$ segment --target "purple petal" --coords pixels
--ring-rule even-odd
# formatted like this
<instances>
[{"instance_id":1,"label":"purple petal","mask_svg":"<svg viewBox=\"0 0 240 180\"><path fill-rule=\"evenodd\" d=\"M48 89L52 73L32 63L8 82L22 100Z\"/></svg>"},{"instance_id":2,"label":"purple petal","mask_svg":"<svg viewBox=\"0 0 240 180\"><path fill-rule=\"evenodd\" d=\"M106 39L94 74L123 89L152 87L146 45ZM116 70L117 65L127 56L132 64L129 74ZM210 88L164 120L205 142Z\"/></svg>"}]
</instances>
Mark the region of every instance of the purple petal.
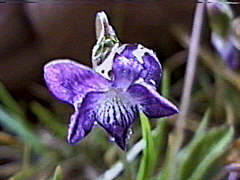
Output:
<instances>
[{"instance_id":1,"label":"purple petal","mask_svg":"<svg viewBox=\"0 0 240 180\"><path fill-rule=\"evenodd\" d=\"M74 62L69 60L55 60L45 65L44 70L44 77L47 85L49 89L53 94L58 99L71 104L74 104L75 102L80 103L87 92L99 90L97 91L103 91L107 90L111 83L105 79L91 69L83 65Z\"/></svg>"},{"instance_id":2,"label":"purple petal","mask_svg":"<svg viewBox=\"0 0 240 180\"><path fill-rule=\"evenodd\" d=\"M97 93L92 93L90 92L89 94L88 92L84 98L82 103L75 106L75 113L71 116L68 131L68 141L70 144L74 144L76 143L85 137L91 130L94 124L94 121L96 121L95 111L95 107L99 104L99 97Z\"/></svg>"},{"instance_id":3,"label":"purple petal","mask_svg":"<svg viewBox=\"0 0 240 180\"><path fill-rule=\"evenodd\" d=\"M228 53L222 56L225 56L221 58L225 58L224 61L225 59L225 63L230 69L235 70L239 69L240 67L240 59L238 49L237 49L233 46L229 53Z\"/></svg>"},{"instance_id":4,"label":"purple petal","mask_svg":"<svg viewBox=\"0 0 240 180\"><path fill-rule=\"evenodd\" d=\"M166 116L169 116L178 113L178 110L176 106L174 105L169 101L158 94L154 88L146 83L142 83L142 85L140 84L135 84L131 86L128 90L128 92L139 104L140 108L143 112L145 114L150 118L158 118Z\"/></svg>"},{"instance_id":5,"label":"purple petal","mask_svg":"<svg viewBox=\"0 0 240 180\"><path fill-rule=\"evenodd\" d=\"M116 142L119 147L124 150L125 150L126 146L126 141L128 134L129 129L136 119L138 115L138 110L136 105L132 103L129 96L127 94L125 95L120 93L124 93L124 92L113 90L113 91L105 93L97 92L91 92L87 94L87 96L96 99L98 99L98 103L95 107L95 114L98 124L104 128L109 135L112 140L112 141Z\"/></svg>"},{"instance_id":6,"label":"purple petal","mask_svg":"<svg viewBox=\"0 0 240 180\"><path fill-rule=\"evenodd\" d=\"M127 89L130 85L138 79L139 79L140 74L142 69L142 66L136 61L130 60L123 56L116 55L113 62L113 69L112 67L113 73L112 71L114 80L113 85L113 86L117 88Z\"/></svg>"},{"instance_id":7,"label":"purple petal","mask_svg":"<svg viewBox=\"0 0 240 180\"><path fill-rule=\"evenodd\" d=\"M75 111L75 112L70 118L70 120L68 130L68 135L67 139L68 143L72 144L76 144L76 143L84 138L91 130L94 124L94 119L95 118L91 117L91 113L89 112L80 113L79 111Z\"/></svg>"},{"instance_id":8,"label":"purple petal","mask_svg":"<svg viewBox=\"0 0 240 180\"><path fill-rule=\"evenodd\" d=\"M117 50L117 54L121 57L124 57L130 61L132 61L136 62L143 67L140 75L140 77L144 79L144 81L148 83L149 84L156 86L159 82L161 77L162 69L158 59L153 51L148 49L143 46L139 44L124 44Z\"/></svg>"},{"instance_id":9,"label":"purple petal","mask_svg":"<svg viewBox=\"0 0 240 180\"><path fill-rule=\"evenodd\" d=\"M146 52L144 56L143 57L144 65L143 63L144 69L140 76L143 78L146 83L151 84L156 86L159 82L161 77L162 70L160 65L158 61L153 55L147 52Z\"/></svg>"},{"instance_id":10,"label":"purple petal","mask_svg":"<svg viewBox=\"0 0 240 180\"><path fill-rule=\"evenodd\" d=\"M230 39L224 39L218 36L219 35L212 34L212 42L214 46L214 47L224 62L229 68L234 70L235 69L239 69L240 67L240 62L238 49L234 46Z\"/></svg>"},{"instance_id":11,"label":"purple petal","mask_svg":"<svg viewBox=\"0 0 240 180\"><path fill-rule=\"evenodd\" d=\"M136 58L133 53L133 51L137 50L138 46L138 44L125 44L121 46L118 51L118 54L127 58L128 59L136 59Z\"/></svg>"}]
</instances>

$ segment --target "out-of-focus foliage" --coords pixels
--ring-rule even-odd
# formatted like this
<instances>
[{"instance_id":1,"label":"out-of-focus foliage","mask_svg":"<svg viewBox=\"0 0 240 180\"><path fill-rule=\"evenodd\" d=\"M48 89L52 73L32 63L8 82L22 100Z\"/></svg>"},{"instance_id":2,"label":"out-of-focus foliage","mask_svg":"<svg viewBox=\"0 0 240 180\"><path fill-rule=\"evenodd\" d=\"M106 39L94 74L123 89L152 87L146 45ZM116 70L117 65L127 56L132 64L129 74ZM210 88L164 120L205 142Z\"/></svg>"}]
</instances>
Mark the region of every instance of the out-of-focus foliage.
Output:
<instances>
[{"instance_id":1,"label":"out-of-focus foliage","mask_svg":"<svg viewBox=\"0 0 240 180\"><path fill-rule=\"evenodd\" d=\"M25 102L20 98L12 97L5 87L0 83L0 123L1 127L0 138L0 179L25 180L31 179L64 180L89 180L96 179L109 168L114 169L116 179L161 180L168 180L171 166L168 161L169 149L174 139L172 133L176 120L176 116L164 119L148 119L141 113L139 123L134 126L134 133L131 138L128 147L128 153L123 152L107 141L104 133L96 128L84 141L75 146L71 146L66 143L67 120L72 111L63 104L58 104L43 91L42 96L47 98L38 97L30 102ZM191 105L184 129L184 143L177 155L177 162L178 168L175 176L177 180L220 180L226 178L227 174L221 175L226 165L238 164L240 160L239 130L240 124L240 115L239 111L240 103L240 72L225 68L217 57L217 53L208 48L201 47L200 54L201 63L198 64L191 100ZM165 60L163 67L164 71L161 88L162 95L178 103L181 97L186 55L186 49ZM220 32L224 32L225 36L229 29L236 30L231 25L232 17L224 14L211 20L212 28L217 28ZM177 39L181 44L187 33ZM236 43L230 38L226 38L225 42ZM127 153L131 158L125 158ZM38 93L32 91L33 96ZM143 143L138 143L142 139ZM227 29L220 29L222 27Z\"/></svg>"},{"instance_id":2,"label":"out-of-focus foliage","mask_svg":"<svg viewBox=\"0 0 240 180\"><path fill-rule=\"evenodd\" d=\"M233 136L233 127L226 126L222 127L215 128L207 131L207 127L209 116L209 111L207 111L193 138L178 154L177 162L178 166L178 170L175 178L179 180L183 180L187 179L192 180L200 180L206 178L211 179L210 173L214 168L219 167L219 162L217 161L226 151L232 140ZM171 168L171 164L167 161L165 166L157 180L169 180L169 168Z\"/></svg>"},{"instance_id":3,"label":"out-of-focus foliage","mask_svg":"<svg viewBox=\"0 0 240 180\"><path fill-rule=\"evenodd\" d=\"M62 171L60 166L57 166L53 177L52 180L61 180L62 178Z\"/></svg>"},{"instance_id":4,"label":"out-of-focus foliage","mask_svg":"<svg viewBox=\"0 0 240 180\"><path fill-rule=\"evenodd\" d=\"M53 133L60 137L64 138L66 133L66 129L64 125L60 123L55 119L57 119L54 115L54 114L50 112L47 108L44 107L40 104L36 102L32 102L30 105L30 107L32 111L36 116L41 124L42 124L51 130L52 130Z\"/></svg>"},{"instance_id":5,"label":"out-of-focus foliage","mask_svg":"<svg viewBox=\"0 0 240 180\"><path fill-rule=\"evenodd\" d=\"M209 23L211 30L211 41L214 47L226 65L230 68L235 70L240 68L240 59L238 49L239 40L237 30L237 22L236 20L234 24L234 14L230 6L226 1L219 0L215 0L211 3L208 3L207 6Z\"/></svg>"}]
</instances>

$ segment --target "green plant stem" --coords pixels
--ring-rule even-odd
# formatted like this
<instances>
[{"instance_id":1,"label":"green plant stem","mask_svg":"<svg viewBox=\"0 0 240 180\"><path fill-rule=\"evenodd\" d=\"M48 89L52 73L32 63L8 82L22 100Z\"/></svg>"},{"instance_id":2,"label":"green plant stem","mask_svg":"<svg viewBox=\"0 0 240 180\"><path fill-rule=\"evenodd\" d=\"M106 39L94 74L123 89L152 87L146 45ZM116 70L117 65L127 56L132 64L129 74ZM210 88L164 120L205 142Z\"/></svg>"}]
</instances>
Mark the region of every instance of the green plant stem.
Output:
<instances>
[{"instance_id":1,"label":"green plant stem","mask_svg":"<svg viewBox=\"0 0 240 180\"><path fill-rule=\"evenodd\" d=\"M24 145L23 160L23 167L22 165L23 169L22 167L23 170L29 168L31 156L31 147L27 144Z\"/></svg>"}]
</instances>

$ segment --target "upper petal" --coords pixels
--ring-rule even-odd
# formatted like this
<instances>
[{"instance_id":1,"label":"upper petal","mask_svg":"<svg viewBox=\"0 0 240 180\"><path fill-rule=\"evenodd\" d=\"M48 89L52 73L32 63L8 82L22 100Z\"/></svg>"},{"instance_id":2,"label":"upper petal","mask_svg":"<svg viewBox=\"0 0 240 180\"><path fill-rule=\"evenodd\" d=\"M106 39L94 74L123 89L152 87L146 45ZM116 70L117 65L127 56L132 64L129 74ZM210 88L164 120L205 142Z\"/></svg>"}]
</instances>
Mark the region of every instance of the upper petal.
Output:
<instances>
[{"instance_id":1,"label":"upper petal","mask_svg":"<svg viewBox=\"0 0 240 180\"><path fill-rule=\"evenodd\" d=\"M126 58L126 57L116 54L113 61L112 74L113 72L113 86L116 88L126 89L133 83L138 79L139 79L142 68L142 66L136 61L129 59Z\"/></svg>"},{"instance_id":2,"label":"upper petal","mask_svg":"<svg viewBox=\"0 0 240 180\"><path fill-rule=\"evenodd\" d=\"M71 104L80 103L87 92L94 91L103 91L107 90L110 85L110 82L86 66L76 63L70 60L55 60L46 64L44 68L44 77L47 85L49 89L53 94L58 99Z\"/></svg>"},{"instance_id":3,"label":"upper petal","mask_svg":"<svg viewBox=\"0 0 240 180\"><path fill-rule=\"evenodd\" d=\"M159 82L161 77L162 69L161 64L160 64L158 59L155 54L152 50L146 48L140 44L125 44L120 47L119 48L116 53L119 56L116 56L117 58L122 57L120 58L125 58L132 63L134 62L139 64L141 67L141 71L139 77L144 79L143 80L148 84L156 86Z\"/></svg>"},{"instance_id":4,"label":"upper petal","mask_svg":"<svg viewBox=\"0 0 240 180\"><path fill-rule=\"evenodd\" d=\"M178 110L176 106L166 99L158 94L154 88L146 83L142 82L141 84L135 84L130 87L127 92L130 93L131 97L135 99L135 101L137 101L139 105L139 108L150 118L158 118L166 116L169 116L178 113Z\"/></svg>"}]
</instances>

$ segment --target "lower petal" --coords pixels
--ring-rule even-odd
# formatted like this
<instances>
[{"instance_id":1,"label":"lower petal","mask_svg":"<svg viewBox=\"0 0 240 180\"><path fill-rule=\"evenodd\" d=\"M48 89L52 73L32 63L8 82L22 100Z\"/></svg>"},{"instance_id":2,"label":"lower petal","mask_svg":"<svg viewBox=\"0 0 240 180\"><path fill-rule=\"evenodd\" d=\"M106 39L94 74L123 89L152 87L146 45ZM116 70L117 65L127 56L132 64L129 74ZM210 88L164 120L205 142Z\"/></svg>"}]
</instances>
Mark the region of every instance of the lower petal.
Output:
<instances>
[{"instance_id":1,"label":"lower petal","mask_svg":"<svg viewBox=\"0 0 240 180\"><path fill-rule=\"evenodd\" d=\"M126 146L126 142L128 134L129 129L135 121L137 118L138 114L138 110L136 105L132 103L131 98L130 98L123 92L117 90L113 90L113 91L105 93L92 93L94 92L89 93L89 95L98 97L99 101L99 104L95 106L95 113L98 124L104 128L109 135L112 141L114 141L121 149L125 150Z\"/></svg>"},{"instance_id":2,"label":"lower petal","mask_svg":"<svg viewBox=\"0 0 240 180\"><path fill-rule=\"evenodd\" d=\"M176 106L166 99L158 94L156 90L146 83L142 82L142 84L135 84L129 87L131 88L128 89L128 93L130 93L131 97L135 99L136 103L137 101L139 105L139 107L149 118L158 118L172 115L178 113L178 110Z\"/></svg>"}]
</instances>

